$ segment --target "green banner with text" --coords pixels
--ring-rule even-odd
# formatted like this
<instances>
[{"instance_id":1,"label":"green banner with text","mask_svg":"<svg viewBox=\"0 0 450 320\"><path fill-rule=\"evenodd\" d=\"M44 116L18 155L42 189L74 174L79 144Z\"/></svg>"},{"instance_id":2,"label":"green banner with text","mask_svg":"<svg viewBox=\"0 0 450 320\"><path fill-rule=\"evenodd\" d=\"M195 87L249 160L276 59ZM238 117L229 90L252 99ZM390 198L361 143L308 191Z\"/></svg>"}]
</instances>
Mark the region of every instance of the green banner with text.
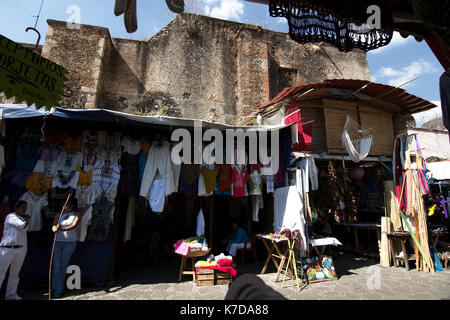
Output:
<instances>
[{"instance_id":1,"label":"green banner with text","mask_svg":"<svg viewBox=\"0 0 450 320\"><path fill-rule=\"evenodd\" d=\"M48 109L58 105L65 86L64 82L67 81L67 70L61 66L53 62L9 39L0 34L0 92L4 92L7 98L15 97L20 102L25 101L28 106L35 104L38 109L44 106Z\"/></svg>"}]
</instances>

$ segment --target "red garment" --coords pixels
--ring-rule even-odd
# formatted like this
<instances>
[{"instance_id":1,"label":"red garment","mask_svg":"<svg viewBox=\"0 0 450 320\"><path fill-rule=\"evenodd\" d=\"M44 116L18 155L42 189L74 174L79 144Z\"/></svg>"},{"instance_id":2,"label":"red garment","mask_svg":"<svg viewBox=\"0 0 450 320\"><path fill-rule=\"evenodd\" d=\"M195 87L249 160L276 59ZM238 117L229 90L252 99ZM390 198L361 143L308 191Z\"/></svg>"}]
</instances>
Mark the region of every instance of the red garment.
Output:
<instances>
[{"instance_id":1,"label":"red garment","mask_svg":"<svg viewBox=\"0 0 450 320\"><path fill-rule=\"evenodd\" d=\"M224 267L214 266L207 266L203 267L199 267L195 269L214 269L222 272L227 273L233 276L234 277L236 277L237 273L235 269L233 267L229 266Z\"/></svg>"},{"instance_id":2,"label":"red garment","mask_svg":"<svg viewBox=\"0 0 450 320\"><path fill-rule=\"evenodd\" d=\"M255 171L260 172L262 167L263 166L259 163L255 164L250 164L250 174L254 172Z\"/></svg>"},{"instance_id":3,"label":"red garment","mask_svg":"<svg viewBox=\"0 0 450 320\"><path fill-rule=\"evenodd\" d=\"M286 113L286 117L284 121L285 125L297 123L298 131L298 138L299 142L294 144L293 145L293 151L297 152L310 150L311 146L312 138L313 123L309 123L305 125L302 125L302 121L301 114L300 110L294 98L291 102L291 104Z\"/></svg>"},{"instance_id":4,"label":"red garment","mask_svg":"<svg viewBox=\"0 0 450 320\"><path fill-rule=\"evenodd\" d=\"M222 259L217 262L217 265L221 267L232 266L233 262L231 259Z\"/></svg>"},{"instance_id":5,"label":"red garment","mask_svg":"<svg viewBox=\"0 0 450 320\"><path fill-rule=\"evenodd\" d=\"M235 168L237 167L233 167L231 173L231 177L233 184L233 197L244 197L245 195L245 187L248 180L248 173L247 168L246 166L242 166L242 172L240 172Z\"/></svg>"},{"instance_id":6,"label":"red garment","mask_svg":"<svg viewBox=\"0 0 450 320\"><path fill-rule=\"evenodd\" d=\"M222 193L231 191L231 166L226 164L221 164L223 165L219 165L218 177L219 191Z\"/></svg>"}]
</instances>

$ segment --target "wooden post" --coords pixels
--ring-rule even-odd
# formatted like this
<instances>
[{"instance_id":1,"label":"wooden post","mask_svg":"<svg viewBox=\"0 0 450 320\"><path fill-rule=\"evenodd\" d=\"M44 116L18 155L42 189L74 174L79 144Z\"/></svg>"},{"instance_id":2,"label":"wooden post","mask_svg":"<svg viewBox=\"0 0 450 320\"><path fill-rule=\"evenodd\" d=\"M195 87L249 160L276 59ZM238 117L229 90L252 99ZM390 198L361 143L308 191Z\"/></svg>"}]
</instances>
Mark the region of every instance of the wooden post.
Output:
<instances>
[{"instance_id":1,"label":"wooden post","mask_svg":"<svg viewBox=\"0 0 450 320\"><path fill-rule=\"evenodd\" d=\"M390 267L390 244L387 236L390 232L390 218L386 217L382 217L381 220L381 236L380 257L380 265L384 267Z\"/></svg>"}]
</instances>

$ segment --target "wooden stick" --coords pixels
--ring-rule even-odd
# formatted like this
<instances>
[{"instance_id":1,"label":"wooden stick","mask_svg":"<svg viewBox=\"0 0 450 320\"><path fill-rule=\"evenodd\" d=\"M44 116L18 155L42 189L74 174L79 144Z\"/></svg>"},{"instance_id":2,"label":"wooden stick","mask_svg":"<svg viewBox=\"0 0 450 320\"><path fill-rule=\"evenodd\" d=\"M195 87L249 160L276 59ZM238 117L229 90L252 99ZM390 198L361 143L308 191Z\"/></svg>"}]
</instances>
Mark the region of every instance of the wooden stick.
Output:
<instances>
[{"instance_id":1,"label":"wooden stick","mask_svg":"<svg viewBox=\"0 0 450 320\"><path fill-rule=\"evenodd\" d=\"M49 273L49 281L48 288L49 300L51 300L51 292L52 272L52 266L54 254L54 252L58 230L55 233L53 242L50 260ZM61 217L69 200L72 195L71 192L68 196L64 205L62 208L61 212L59 215L58 219L57 228L59 228L60 222Z\"/></svg>"}]
</instances>

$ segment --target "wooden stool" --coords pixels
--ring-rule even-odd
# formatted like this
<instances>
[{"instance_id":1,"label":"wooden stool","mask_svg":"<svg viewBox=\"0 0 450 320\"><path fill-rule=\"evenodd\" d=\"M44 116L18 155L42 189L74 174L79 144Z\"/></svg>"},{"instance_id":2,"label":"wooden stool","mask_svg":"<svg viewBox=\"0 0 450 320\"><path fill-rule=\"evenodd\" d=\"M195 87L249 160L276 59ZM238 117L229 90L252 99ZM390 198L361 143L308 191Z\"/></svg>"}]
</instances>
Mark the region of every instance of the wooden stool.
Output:
<instances>
[{"instance_id":1,"label":"wooden stool","mask_svg":"<svg viewBox=\"0 0 450 320\"><path fill-rule=\"evenodd\" d=\"M390 252L394 267L398 267L400 261L404 263L407 270L409 270L409 260L415 260L415 258L413 257L409 257L406 250L406 242L409 238L410 242L411 240L409 232L392 232L387 235L390 245ZM403 258L399 258L395 256L394 244L394 240L400 240L403 256Z\"/></svg>"}]
</instances>

